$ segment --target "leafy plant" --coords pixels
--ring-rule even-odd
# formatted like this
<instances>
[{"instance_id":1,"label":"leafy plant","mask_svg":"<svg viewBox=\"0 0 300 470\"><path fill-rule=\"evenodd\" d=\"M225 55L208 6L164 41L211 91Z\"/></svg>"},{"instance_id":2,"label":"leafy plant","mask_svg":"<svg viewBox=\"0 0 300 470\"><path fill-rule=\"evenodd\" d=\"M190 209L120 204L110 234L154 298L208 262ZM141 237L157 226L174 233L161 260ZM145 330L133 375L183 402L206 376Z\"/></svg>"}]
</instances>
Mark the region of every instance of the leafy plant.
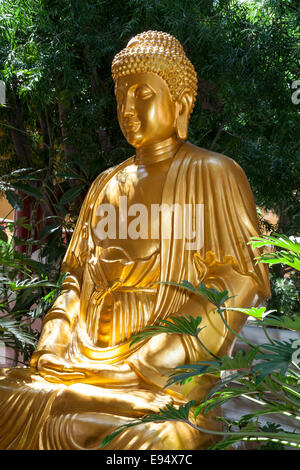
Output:
<instances>
[{"instance_id":1,"label":"leafy plant","mask_svg":"<svg viewBox=\"0 0 300 470\"><path fill-rule=\"evenodd\" d=\"M65 275L61 275L57 280L53 278L53 273L50 266L40 261L35 260L23 253L18 252L14 244L15 238L13 234L14 224L10 223L9 227L12 233L8 237L4 229L1 233L5 234L0 242L0 342L8 348L12 348L15 352L14 357L15 366L19 363L27 363L33 352L37 343L39 332L34 327L34 323L37 318L42 318L51 306L58 295ZM5 362L2 357L0 362Z\"/></svg>"},{"instance_id":2,"label":"leafy plant","mask_svg":"<svg viewBox=\"0 0 300 470\"><path fill-rule=\"evenodd\" d=\"M299 148L296 136L298 128L298 107L291 100L293 81L298 80L299 38L299 8L295 0L218 1L192 0L188 2L159 0L149 4L148 0L133 0L129 2L98 0L67 0L1 0L0 8L0 77L6 84L7 104L0 108L0 176L22 168L46 169L44 176L51 177L54 184L57 163L66 166L60 174L70 174L69 165L79 177L73 181L74 187L91 181L103 170L128 157L132 151L122 136L117 122L113 84L110 67L114 55L124 47L130 38L148 28L164 31L175 35L184 46L199 76L199 91L196 105L190 124L190 140L201 147L221 152L237 160L245 170L260 206L276 209L282 231L295 233L297 210L299 219ZM73 189L68 180L64 182L64 193ZM79 205L70 211L77 217Z\"/></svg>"},{"instance_id":3,"label":"leafy plant","mask_svg":"<svg viewBox=\"0 0 300 470\"><path fill-rule=\"evenodd\" d=\"M191 409L195 403L195 401L191 401L184 405L181 405L176 409L170 405L166 405L166 409L162 409L157 413L149 414L135 421L128 424L124 425L119 428L114 432L103 439L100 447L102 448L109 444L114 438L126 429L137 425L143 423L169 421L174 421L189 422L189 415Z\"/></svg>"},{"instance_id":4,"label":"leafy plant","mask_svg":"<svg viewBox=\"0 0 300 470\"><path fill-rule=\"evenodd\" d=\"M277 423L269 422L265 425L260 424L259 417L283 415L289 418L291 426L297 429L300 419L300 357L300 340L277 341L270 338L265 327L272 325L300 332L300 318L286 315L277 317L266 311L266 307L256 308L226 308L225 303L229 297L227 291L220 292L215 289L207 287L202 283L198 288L186 281L170 284L186 289L209 300L216 306L216 310L228 329L246 345L247 349L237 351L232 357L224 356L219 358L211 352L212 360L201 361L176 367L166 383L166 388L176 383L181 385L195 377L200 377L205 374L210 374L220 379L201 403L191 401L178 408L170 405L156 414L147 415L135 422L123 426L102 441L103 447L128 427L146 422L155 421L176 420L184 422L204 433L210 433L223 438L210 448L220 450L225 449L240 441L257 441L262 443L261 449L278 449L287 446L300 448L300 434L296 432L286 432ZM220 418L224 423L225 431L208 431L197 426L197 417L239 396L257 405L257 411L245 415L235 421ZM224 310L236 310L253 317L254 321L264 329L268 342L258 345L253 344L232 330L225 320ZM196 337L201 330L201 319L171 317L169 321L165 320L157 325L147 328L134 337L132 343L163 332L171 334L188 334ZM275 259L290 263L294 253L299 253L300 245L280 235L251 240L256 247L276 242L285 252ZM267 262L271 258L263 256L257 260ZM203 343L199 341L199 346L210 352Z\"/></svg>"},{"instance_id":5,"label":"leafy plant","mask_svg":"<svg viewBox=\"0 0 300 470\"><path fill-rule=\"evenodd\" d=\"M2 176L0 180L0 188L5 194L7 199L16 211L17 217L14 234L14 241L29 255L31 254L30 245L37 246L41 251L41 257L47 257L48 262L55 262L59 265L64 255L74 227L77 214L74 214L74 207L79 196L83 197L89 185L89 181L85 179L84 184L78 184L69 189L69 185L73 183L73 179L82 180L82 176L73 171L69 170L70 175L58 172L62 169L62 165L55 164L52 169L46 168L35 170L23 168ZM28 218L22 216L23 212L28 213ZM58 175L64 175L63 179Z\"/></svg>"},{"instance_id":6,"label":"leafy plant","mask_svg":"<svg viewBox=\"0 0 300 470\"><path fill-rule=\"evenodd\" d=\"M293 237L289 238L285 235L274 233L267 239L263 236L254 238L254 247L268 246L271 242L275 249L270 253L265 253L257 260L261 262L268 263L270 266L271 297L267 300L267 305L270 310L276 310L278 316L283 314L292 318L296 318L300 313L300 308L299 283L300 279L299 275L300 259L299 244L293 242Z\"/></svg>"},{"instance_id":7,"label":"leafy plant","mask_svg":"<svg viewBox=\"0 0 300 470\"><path fill-rule=\"evenodd\" d=\"M300 312L300 300L299 291L297 287L299 283L296 276L284 277L283 278L279 277L274 273L270 273L271 297L268 301L268 308L277 310L277 315L284 314L288 316L293 316Z\"/></svg>"},{"instance_id":8,"label":"leafy plant","mask_svg":"<svg viewBox=\"0 0 300 470\"><path fill-rule=\"evenodd\" d=\"M275 233L269 236L253 237L251 243L254 249L273 244L272 245L281 249L273 253L265 253L255 259L263 263L266 263L270 265L277 264L283 264L291 267L299 271L300 269L300 244L294 242L289 238L286 235Z\"/></svg>"}]
</instances>

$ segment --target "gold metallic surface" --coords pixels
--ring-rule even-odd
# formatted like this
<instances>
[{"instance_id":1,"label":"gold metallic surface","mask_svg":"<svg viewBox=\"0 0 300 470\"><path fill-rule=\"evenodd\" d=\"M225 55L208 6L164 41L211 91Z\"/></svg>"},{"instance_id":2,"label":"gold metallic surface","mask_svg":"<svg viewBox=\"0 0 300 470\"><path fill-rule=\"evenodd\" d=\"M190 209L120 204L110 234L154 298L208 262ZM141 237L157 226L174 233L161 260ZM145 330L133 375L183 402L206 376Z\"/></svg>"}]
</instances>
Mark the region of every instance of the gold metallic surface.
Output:
<instances>
[{"instance_id":1,"label":"gold metallic surface","mask_svg":"<svg viewBox=\"0 0 300 470\"><path fill-rule=\"evenodd\" d=\"M112 75L115 82L118 78L137 73L150 71L160 76L166 81L172 97L175 101L185 87L190 88L195 97L197 93L197 76L194 67L187 57L181 45L177 39L166 33L154 31L147 31L136 36L130 40L126 48L119 52L115 57L112 63Z\"/></svg>"},{"instance_id":2,"label":"gold metallic surface","mask_svg":"<svg viewBox=\"0 0 300 470\"><path fill-rule=\"evenodd\" d=\"M141 35L131 41L123 53L115 58L113 66L119 123L128 142L136 148L136 154L121 164L102 173L93 183L83 204L75 230L61 269L68 273L60 295L44 320L39 345L31 360L30 368L5 369L0 376L0 449L99 449L101 440L119 426L170 404L180 405L191 399L201 400L214 384L214 378L207 376L184 385L162 390L174 366L210 358L204 350L200 350L195 339L187 336L161 334L129 348L130 338L144 327L175 314L201 316L206 327L199 334L203 343L214 353L219 355L230 352L233 339L217 315L211 313L214 307L202 298L188 295L185 291L158 282L187 280L196 285L202 282L220 289L228 289L232 297L227 306L238 307L258 306L269 294L269 283L266 267L253 261L256 254L246 242L258 233L256 210L251 191L243 170L230 158L197 147L187 142L188 121L194 103L195 89L179 75L172 90L169 81L172 64L167 60L173 49L179 52L171 57L189 74L191 70L180 45L162 33L150 32L141 36L144 45L146 36L159 44L146 44L147 52L137 46ZM214 441L212 435L202 434L181 422L165 422L129 428L108 445L108 449L204 449ZM120 222L120 196L126 199L129 208L138 203L148 209L148 228L152 222L154 236L129 237L124 235L124 225ZM178 227L183 226L188 206L192 208L194 220L196 207L203 207L203 236L199 248L186 250L186 238L176 236ZM116 216L115 233L104 239L100 235L101 218L98 209L105 204L114 208ZM156 204L170 206L177 204L181 210L173 214L170 231L161 215L151 219L151 207ZM246 317L236 312L227 313L227 322L238 332L243 325ZM207 429L219 428L212 415L198 416L198 425ZM127 68L138 54L142 54L145 68ZM157 63L166 70L165 76L158 72ZM154 59L159 55L168 57L166 61ZM129 213L128 222L134 221Z\"/></svg>"}]
</instances>

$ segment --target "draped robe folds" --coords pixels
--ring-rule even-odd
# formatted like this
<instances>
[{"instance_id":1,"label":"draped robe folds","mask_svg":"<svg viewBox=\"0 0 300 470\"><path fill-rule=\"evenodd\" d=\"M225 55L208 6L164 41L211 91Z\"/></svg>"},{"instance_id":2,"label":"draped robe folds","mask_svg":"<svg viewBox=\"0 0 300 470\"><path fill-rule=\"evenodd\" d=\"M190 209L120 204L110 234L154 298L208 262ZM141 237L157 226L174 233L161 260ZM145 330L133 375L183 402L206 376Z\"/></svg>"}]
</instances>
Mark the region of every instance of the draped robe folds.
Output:
<instances>
[{"instance_id":1,"label":"draped robe folds","mask_svg":"<svg viewBox=\"0 0 300 470\"><path fill-rule=\"evenodd\" d=\"M62 270L68 273L60 296L44 320L44 325L53 320L63 319L70 325L71 339L64 349L64 358L71 363L126 364L137 377L137 382L133 385L127 382L126 374L112 387L78 383L70 384L52 383L39 375L36 364L44 354L55 351L50 337L42 338L32 359L30 368L3 369L0 379L0 449L99 449L101 439L121 425L153 411L153 403L160 408L167 403L182 404L191 399L201 400L215 382L209 375L182 386L175 385L164 390L167 377L172 371L172 342L163 334L130 347L130 338L105 348L93 343L87 331L86 312L95 284L91 279L89 262L95 249L91 228L91 222L98 198L108 181L119 171L134 163L134 157L125 162L99 176L92 185L82 207L75 230L64 260ZM187 142L180 147L171 164L164 184L161 204L179 204L182 210L172 213L171 237L163 237L164 217L160 224L159 283L155 285L155 300L153 309L139 329L175 314L201 316L205 329L200 333L202 341L216 354L224 354L230 351L233 339L218 316L213 313L214 307L202 298L189 295L187 291L163 283L187 280L197 286L201 281L220 289L227 289L232 297L227 306L238 307L258 306L269 294L269 283L266 265L255 263L254 257L260 254L246 243L258 233L256 210L251 191L244 172L236 162L222 155L200 149ZM215 440L211 434L204 434L180 422L145 423L125 431L109 445L108 449L204 449ZM190 243L185 222L187 207L193 207L192 220L196 220L195 210L200 204L203 208L202 217L201 243L198 249L186 249L186 243ZM187 336L179 336L186 363L210 358L204 350L200 350L195 339ZM80 312L65 308L61 300L71 289L80 299ZM206 429L220 429L213 415L199 416L197 424ZM227 321L238 331L246 320L240 313L227 313ZM102 286L99 295L115 288L117 293L118 286ZM179 225L183 231L181 239L175 237ZM163 360L170 357L169 367Z\"/></svg>"}]
</instances>

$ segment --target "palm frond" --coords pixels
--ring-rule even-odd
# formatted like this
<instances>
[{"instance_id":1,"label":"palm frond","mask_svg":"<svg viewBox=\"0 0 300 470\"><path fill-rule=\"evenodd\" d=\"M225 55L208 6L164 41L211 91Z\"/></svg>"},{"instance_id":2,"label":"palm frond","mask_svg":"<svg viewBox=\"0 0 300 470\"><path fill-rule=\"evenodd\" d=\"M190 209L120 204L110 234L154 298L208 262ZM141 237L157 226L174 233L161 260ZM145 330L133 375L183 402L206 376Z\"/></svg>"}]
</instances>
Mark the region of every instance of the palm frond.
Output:
<instances>
[{"instance_id":1,"label":"palm frond","mask_svg":"<svg viewBox=\"0 0 300 470\"><path fill-rule=\"evenodd\" d=\"M104 438L101 443L100 447L103 448L107 445L112 442L112 440L125 430L131 427L136 426L143 423L158 422L169 421L185 421L185 422L189 420L189 415L191 408L197 403L193 400L185 404L178 407L167 405L165 409L160 409L158 413L149 414L135 421L128 424L122 426L112 433Z\"/></svg>"},{"instance_id":2,"label":"palm frond","mask_svg":"<svg viewBox=\"0 0 300 470\"><path fill-rule=\"evenodd\" d=\"M130 347L131 346L136 343L157 335L162 333L186 335L197 336L203 328L199 328L202 319L199 315L195 318L191 316L187 317L170 316L168 319L159 321L157 325L150 326L145 328L140 332L134 336L130 343Z\"/></svg>"}]
</instances>

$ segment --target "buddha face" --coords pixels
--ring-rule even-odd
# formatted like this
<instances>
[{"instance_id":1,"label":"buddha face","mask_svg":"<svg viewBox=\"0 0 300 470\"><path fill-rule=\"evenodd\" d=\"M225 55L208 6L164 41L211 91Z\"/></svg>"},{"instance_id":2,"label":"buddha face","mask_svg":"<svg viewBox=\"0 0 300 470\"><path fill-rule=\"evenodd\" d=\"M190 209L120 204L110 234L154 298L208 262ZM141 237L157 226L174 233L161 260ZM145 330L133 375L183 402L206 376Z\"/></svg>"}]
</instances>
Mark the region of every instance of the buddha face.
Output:
<instances>
[{"instance_id":1,"label":"buddha face","mask_svg":"<svg viewBox=\"0 0 300 470\"><path fill-rule=\"evenodd\" d=\"M125 137L130 144L137 148L146 147L153 144L161 142L176 134L176 127L177 107L172 98L167 84L164 79L152 72L138 73L118 78L116 84L115 91L117 102L118 118L121 129Z\"/></svg>"}]
</instances>

